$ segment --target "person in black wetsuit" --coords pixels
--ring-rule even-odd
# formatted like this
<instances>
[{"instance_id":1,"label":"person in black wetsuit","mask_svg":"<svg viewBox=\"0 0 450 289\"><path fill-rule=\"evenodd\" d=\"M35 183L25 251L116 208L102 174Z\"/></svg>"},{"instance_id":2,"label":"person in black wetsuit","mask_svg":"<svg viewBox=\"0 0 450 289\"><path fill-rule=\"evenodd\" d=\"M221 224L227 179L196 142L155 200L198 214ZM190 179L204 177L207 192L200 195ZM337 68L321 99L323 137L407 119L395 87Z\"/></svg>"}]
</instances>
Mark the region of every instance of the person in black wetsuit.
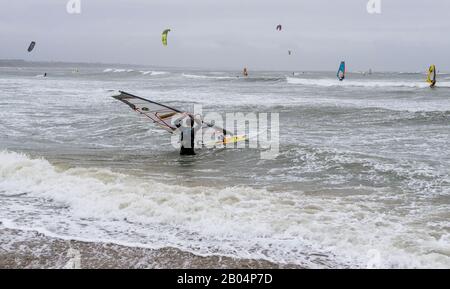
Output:
<instances>
[{"instance_id":1,"label":"person in black wetsuit","mask_svg":"<svg viewBox=\"0 0 450 289\"><path fill-rule=\"evenodd\" d=\"M180 138L181 146L180 151L180 155L196 155L194 148L195 146L195 130L194 126L195 122L193 117L189 115L189 119L187 121L187 126L182 126L180 121L176 125L176 127L181 130Z\"/></svg>"}]
</instances>

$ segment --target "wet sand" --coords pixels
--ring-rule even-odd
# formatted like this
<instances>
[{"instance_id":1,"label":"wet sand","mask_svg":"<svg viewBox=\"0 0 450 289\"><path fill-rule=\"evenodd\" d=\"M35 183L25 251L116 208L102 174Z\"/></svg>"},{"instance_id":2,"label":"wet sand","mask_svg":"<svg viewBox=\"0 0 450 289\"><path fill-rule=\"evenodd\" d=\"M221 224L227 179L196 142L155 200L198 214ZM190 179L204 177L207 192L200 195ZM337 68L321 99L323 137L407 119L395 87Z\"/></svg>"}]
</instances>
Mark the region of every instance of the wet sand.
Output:
<instances>
[{"instance_id":1,"label":"wet sand","mask_svg":"<svg viewBox=\"0 0 450 289\"><path fill-rule=\"evenodd\" d=\"M56 269L61 268L74 269L83 268L88 269L93 268L110 269L114 268L155 269L219 269L223 268L232 269L260 269L283 268L300 268L296 265L278 264L263 260L239 259L220 256L200 256L174 248L151 249L130 247L107 243L93 243L51 238L37 232L33 232L7 229L0 229L0 269L30 268L52 268Z\"/></svg>"}]
</instances>

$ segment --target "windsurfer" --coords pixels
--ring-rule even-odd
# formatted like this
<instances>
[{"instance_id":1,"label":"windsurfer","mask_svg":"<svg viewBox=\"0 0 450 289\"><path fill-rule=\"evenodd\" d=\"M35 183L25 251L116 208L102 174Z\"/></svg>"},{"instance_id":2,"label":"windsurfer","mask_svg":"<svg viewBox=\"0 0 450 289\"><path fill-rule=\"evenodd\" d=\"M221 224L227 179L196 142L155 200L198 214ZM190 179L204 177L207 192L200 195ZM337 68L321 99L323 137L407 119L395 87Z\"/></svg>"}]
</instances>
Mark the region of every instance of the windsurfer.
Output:
<instances>
[{"instance_id":1,"label":"windsurfer","mask_svg":"<svg viewBox=\"0 0 450 289\"><path fill-rule=\"evenodd\" d=\"M427 81L430 85L431 88L435 87L436 83L436 66L434 65L432 65L429 67Z\"/></svg>"},{"instance_id":2,"label":"windsurfer","mask_svg":"<svg viewBox=\"0 0 450 289\"><path fill-rule=\"evenodd\" d=\"M180 131L180 140L181 146L180 151L180 155L196 155L194 148L195 146L195 128L194 126L195 122L194 117L189 115L189 119L185 122L187 122L186 126L182 126L181 121L181 120L177 121L176 126Z\"/></svg>"},{"instance_id":3,"label":"windsurfer","mask_svg":"<svg viewBox=\"0 0 450 289\"><path fill-rule=\"evenodd\" d=\"M246 78L248 75L248 71L246 67L245 66L243 70L243 74Z\"/></svg>"}]
</instances>

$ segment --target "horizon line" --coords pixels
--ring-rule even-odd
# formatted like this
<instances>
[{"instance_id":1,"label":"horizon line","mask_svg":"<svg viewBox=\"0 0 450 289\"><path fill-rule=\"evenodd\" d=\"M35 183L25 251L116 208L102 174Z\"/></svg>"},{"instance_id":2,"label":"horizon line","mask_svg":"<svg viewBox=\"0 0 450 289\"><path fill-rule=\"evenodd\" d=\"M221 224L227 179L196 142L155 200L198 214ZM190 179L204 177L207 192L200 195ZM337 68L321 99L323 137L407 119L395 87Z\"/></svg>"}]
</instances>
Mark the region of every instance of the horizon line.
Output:
<instances>
[{"instance_id":1,"label":"horizon line","mask_svg":"<svg viewBox=\"0 0 450 289\"><path fill-rule=\"evenodd\" d=\"M149 67L162 69L187 70L194 70L215 71L219 70L226 71L241 71L242 68L215 68L197 67L181 66L161 66L149 64L116 63L110 62L97 62L75 61L49 60L29 60L13 58L0 58L0 67L11 67L9 66L2 66L2 62L18 62L35 64L44 63L52 64L71 65L87 65L94 66L92 65L109 66L130 66L147 68ZM365 70L349 70L346 72L352 73L356 73L367 72L371 69L373 73L420 73L428 71L426 69L419 71L407 71L381 70L377 70L370 68ZM262 69L255 69L252 71L269 72L285 72L289 71L298 72L329 72L335 70L317 70L313 69L299 70L284 70ZM443 73L445 74L450 73L450 70L439 70L438 68L438 73Z\"/></svg>"}]
</instances>

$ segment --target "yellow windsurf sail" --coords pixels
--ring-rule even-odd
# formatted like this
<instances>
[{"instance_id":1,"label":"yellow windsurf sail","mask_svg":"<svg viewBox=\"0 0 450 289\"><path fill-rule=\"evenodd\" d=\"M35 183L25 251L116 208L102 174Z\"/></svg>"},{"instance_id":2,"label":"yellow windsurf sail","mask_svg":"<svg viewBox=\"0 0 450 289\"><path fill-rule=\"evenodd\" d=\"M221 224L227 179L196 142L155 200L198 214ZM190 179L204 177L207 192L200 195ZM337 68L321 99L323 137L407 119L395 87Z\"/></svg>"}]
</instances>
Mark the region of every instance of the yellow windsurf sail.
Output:
<instances>
[{"instance_id":1,"label":"yellow windsurf sail","mask_svg":"<svg viewBox=\"0 0 450 289\"><path fill-rule=\"evenodd\" d=\"M434 87L436 83L436 69L435 65L431 65L428 70L427 82L430 84L430 87Z\"/></svg>"}]
</instances>

